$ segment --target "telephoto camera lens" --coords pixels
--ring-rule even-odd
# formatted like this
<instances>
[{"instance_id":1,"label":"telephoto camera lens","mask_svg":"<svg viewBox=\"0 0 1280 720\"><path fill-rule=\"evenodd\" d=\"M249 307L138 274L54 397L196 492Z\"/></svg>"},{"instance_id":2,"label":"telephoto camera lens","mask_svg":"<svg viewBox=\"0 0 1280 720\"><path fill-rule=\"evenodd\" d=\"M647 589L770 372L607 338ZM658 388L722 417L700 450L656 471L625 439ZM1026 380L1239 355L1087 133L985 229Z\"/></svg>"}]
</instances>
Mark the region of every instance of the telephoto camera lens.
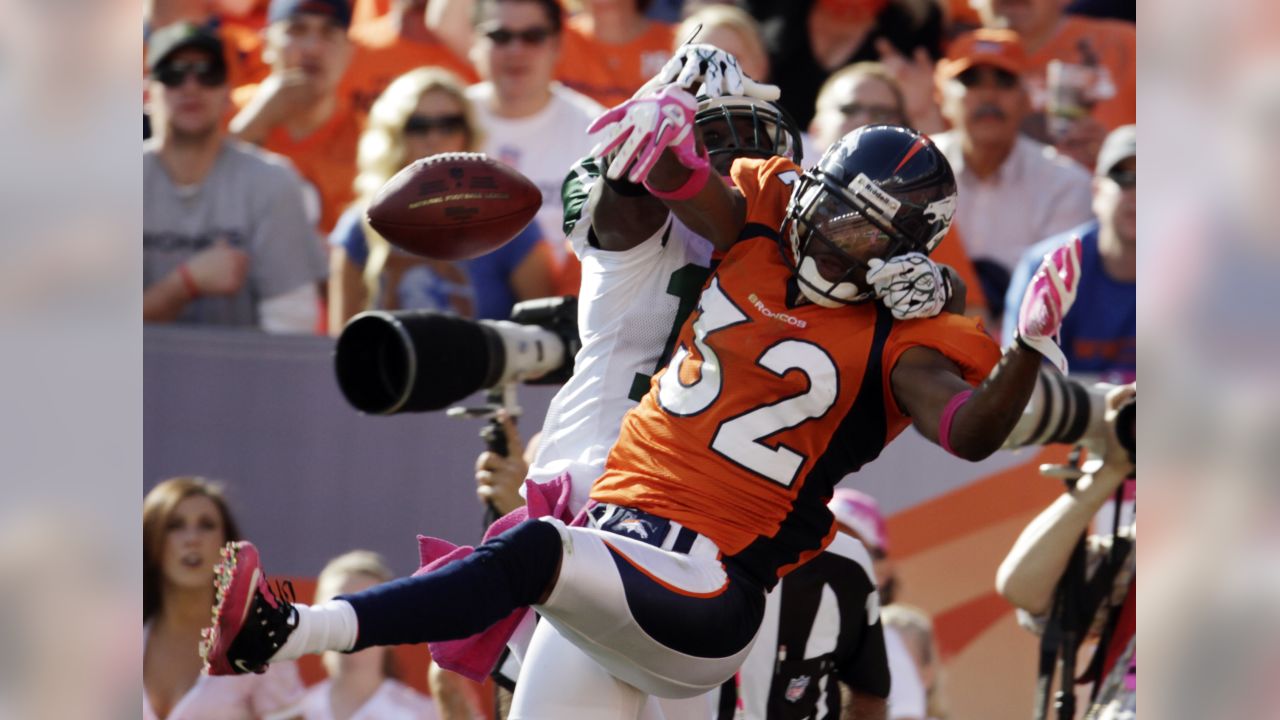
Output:
<instances>
[{"instance_id":1,"label":"telephoto camera lens","mask_svg":"<svg viewBox=\"0 0 1280 720\"><path fill-rule=\"evenodd\" d=\"M340 389L350 405L364 413L385 415L446 409L477 391L516 382L534 382L547 377L562 383L572 372L574 355L578 346L576 324L563 318L576 318L576 305L571 298L555 298L535 306L527 323L490 320L477 321L432 311L373 311L357 314L344 328L335 346L335 371Z\"/></svg>"}]
</instances>

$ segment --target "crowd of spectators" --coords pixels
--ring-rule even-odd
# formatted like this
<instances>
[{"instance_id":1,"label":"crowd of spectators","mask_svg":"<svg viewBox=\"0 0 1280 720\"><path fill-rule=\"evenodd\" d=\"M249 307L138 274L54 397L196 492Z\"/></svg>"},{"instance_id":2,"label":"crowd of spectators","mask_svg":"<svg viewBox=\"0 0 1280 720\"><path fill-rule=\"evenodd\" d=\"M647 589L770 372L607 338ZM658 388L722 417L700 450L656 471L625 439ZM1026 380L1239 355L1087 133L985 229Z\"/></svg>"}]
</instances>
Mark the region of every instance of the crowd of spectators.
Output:
<instances>
[{"instance_id":1,"label":"crowd of spectators","mask_svg":"<svg viewBox=\"0 0 1280 720\"><path fill-rule=\"evenodd\" d=\"M959 206L951 234L936 253L966 280L969 309L999 335L1011 281L1025 252L1037 243L1091 222L1112 175L1094 170L1106 134L1135 121L1135 31L1128 5L1054 0L744 0L740 2L577 0L147 0L145 31L144 257L145 321L257 326L269 332L337 333L346 320L363 309L433 308L476 318L504 318L513 302L543 295L576 293L578 267L561 230L560 183L571 164L593 146L584 129L598 113L630 96L689 37L733 51L749 75L782 87L781 103L802 127L808 164L846 131L871 122L905 124L932 135L951 161L959 182ZM541 187L545 206L525 233L493 256L465 263L428 261L398 252L364 224L362 210L383 180L419 156L455 150L482 151L515 167Z\"/></svg>"}]
</instances>

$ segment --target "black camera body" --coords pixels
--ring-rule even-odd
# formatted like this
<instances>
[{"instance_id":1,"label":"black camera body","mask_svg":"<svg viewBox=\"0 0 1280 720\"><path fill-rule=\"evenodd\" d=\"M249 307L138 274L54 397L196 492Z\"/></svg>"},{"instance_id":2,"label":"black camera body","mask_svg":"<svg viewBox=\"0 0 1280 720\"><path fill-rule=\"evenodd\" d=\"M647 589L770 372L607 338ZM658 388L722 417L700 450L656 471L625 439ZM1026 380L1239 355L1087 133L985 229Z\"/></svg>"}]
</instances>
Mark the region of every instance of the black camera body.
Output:
<instances>
[{"instance_id":1,"label":"black camera body","mask_svg":"<svg viewBox=\"0 0 1280 720\"><path fill-rule=\"evenodd\" d=\"M1125 449L1132 464L1136 464L1136 396L1127 401L1119 408L1115 423L1115 432L1120 445Z\"/></svg>"}]
</instances>

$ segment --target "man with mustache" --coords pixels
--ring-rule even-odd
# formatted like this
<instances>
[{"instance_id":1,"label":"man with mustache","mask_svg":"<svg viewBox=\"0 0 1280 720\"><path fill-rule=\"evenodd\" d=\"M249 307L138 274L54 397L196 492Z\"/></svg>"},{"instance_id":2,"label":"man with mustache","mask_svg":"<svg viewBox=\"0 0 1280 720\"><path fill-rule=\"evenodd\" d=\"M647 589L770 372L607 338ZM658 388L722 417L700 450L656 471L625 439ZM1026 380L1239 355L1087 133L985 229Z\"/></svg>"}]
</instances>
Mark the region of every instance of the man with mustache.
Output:
<instances>
[{"instance_id":1,"label":"man with mustache","mask_svg":"<svg viewBox=\"0 0 1280 720\"><path fill-rule=\"evenodd\" d=\"M1021 77L1025 67L1025 52L1019 36L1013 31L982 29L954 40L947 58L939 63L938 74L943 114L954 129L931 137L953 167L958 187L957 221L995 317L999 317L1011 270L1029 245L1088 221L1091 216L1090 173L1052 148L1020 134L1020 128L1030 108L1028 94Z\"/></svg>"}]
</instances>

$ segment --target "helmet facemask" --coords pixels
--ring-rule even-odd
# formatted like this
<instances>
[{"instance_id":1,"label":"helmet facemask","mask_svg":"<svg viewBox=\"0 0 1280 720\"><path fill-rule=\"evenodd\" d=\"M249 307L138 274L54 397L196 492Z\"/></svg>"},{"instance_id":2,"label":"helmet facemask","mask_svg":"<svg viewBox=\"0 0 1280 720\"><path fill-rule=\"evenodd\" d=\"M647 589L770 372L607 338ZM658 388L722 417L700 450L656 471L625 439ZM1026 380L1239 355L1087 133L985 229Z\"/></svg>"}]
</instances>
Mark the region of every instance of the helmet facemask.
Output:
<instances>
[{"instance_id":1,"label":"helmet facemask","mask_svg":"<svg viewBox=\"0 0 1280 720\"><path fill-rule=\"evenodd\" d=\"M948 161L928 138L907 128L872 124L850 132L827 150L817 164L802 175L790 197L779 237L781 254L793 271L806 298L820 305L829 307L871 301L877 294L865 281L870 259L886 260L910 252L931 253L950 229L957 202L955 178Z\"/></svg>"},{"instance_id":2,"label":"helmet facemask","mask_svg":"<svg viewBox=\"0 0 1280 720\"><path fill-rule=\"evenodd\" d=\"M781 238L791 246L783 249L783 256L792 264L801 292L811 301L827 308L873 300L876 292L866 282L869 260L889 258L911 250L910 243L872 212L865 210L866 203L851 201L850 192L843 188L834 188L822 179L820 171L812 170L804 175L791 198Z\"/></svg>"},{"instance_id":3,"label":"helmet facemask","mask_svg":"<svg viewBox=\"0 0 1280 720\"><path fill-rule=\"evenodd\" d=\"M713 168L723 176L727 176L733 161L739 158L765 159L776 156L786 157L798 163L802 160L801 140L794 122L781 109L769 102L749 97L724 96L715 98L699 97L699 109L694 119L703 138Z\"/></svg>"}]
</instances>

